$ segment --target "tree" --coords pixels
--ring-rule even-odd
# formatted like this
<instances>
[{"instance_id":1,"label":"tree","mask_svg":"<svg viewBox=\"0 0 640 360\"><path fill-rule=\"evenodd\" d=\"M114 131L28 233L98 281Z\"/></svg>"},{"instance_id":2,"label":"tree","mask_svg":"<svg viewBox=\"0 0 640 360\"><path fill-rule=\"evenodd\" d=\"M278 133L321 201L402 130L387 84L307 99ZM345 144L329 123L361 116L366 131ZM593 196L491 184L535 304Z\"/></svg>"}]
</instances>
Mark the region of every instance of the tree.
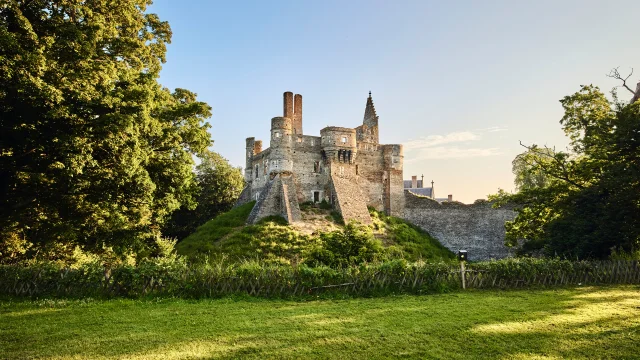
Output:
<instances>
[{"instance_id":1,"label":"tree","mask_svg":"<svg viewBox=\"0 0 640 360\"><path fill-rule=\"evenodd\" d=\"M122 253L141 251L153 245L165 220L175 209L194 203L195 182L192 155L202 154L211 143L204 120L210 116L210 106L196 100L196 95L180 88L172 93L158 84L159 73L171 35L169 25L154 14L144 13L151 0L15 0L0 6L0 104L0 125L3 136L0 148L0 241L17 236L37 245L35 250L53 243L75 244L96 251L110 246Z\"/></svg>"},{"instance_id":2,"label":"tree","mask_svg":"<svg viewBox=\"0 0 640 360\"><path fill-rule=\"evenodd\" d=\"M196 168L196 174L198 193L196 198L197 208L184 206L173 213L163 232L165 236L174 237L180 240L191 234L201 225L218 215L231 209L244 187L244 178L239 168L232 167L225 158L214 152L207 152L202 155L200 164Z\"/></svg>"},{"instance_id":3,"label":"tree","mask_svg":"<svg viewBox=\"0 0 640 360\"><path fill-rule=\"evenodd\" d=\"M635 252L640 249L640 102L630 103L618 101L616 94L611 102L596 86L582 86L580 91L561 100L565 113L560 122L566 135L570 138L570 145L567 151L556 152L535 145L527 146L526 161L519 159L527 165L515 168L516 186L524 174L543 174L547 181L540 183L527 182L527 186L519 186L516 194L500 193L491 197L499 205L509 201L518 204L516 220L506 223L508 245L518 245L518 239L526 239L520 250L525 253L542 248L546 254L574 258L607 258L612 251Z\"/></svg>"},{"instance_id":4,"label":"tree","mask_svg":"<svg viewBox=\"0 0 640 360\"><path fill-rule=\"evenodd\" d=\"M516 156L512 163L512 171L515 176L514 184L517 190L521 190L537 188L543 188L551 184L552 178L547 175L543 168L549 166L548 162L553 158L554 150L549 148L540 148L534 147Z\"/></svg>"}]
</instances>

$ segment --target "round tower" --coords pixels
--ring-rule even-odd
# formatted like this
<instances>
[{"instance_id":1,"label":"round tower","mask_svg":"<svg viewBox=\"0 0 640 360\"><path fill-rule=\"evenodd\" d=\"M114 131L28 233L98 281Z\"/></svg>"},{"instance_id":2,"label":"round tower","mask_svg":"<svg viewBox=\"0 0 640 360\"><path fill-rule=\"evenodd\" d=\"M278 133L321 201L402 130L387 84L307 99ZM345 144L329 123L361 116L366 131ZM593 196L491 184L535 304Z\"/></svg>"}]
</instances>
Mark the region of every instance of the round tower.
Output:
<instances>
[{"instance_id":1,"label":"round tower","mask_svg":"<svg viewBox=\"0 0 640 360\"><path fill-rule=\"evenodd\" d=\"M271 133L270 148L271 150L269 166L269 173L291 172L293 168L292 154L293 140L293 119L289 117L274 117L271 121Z\"/></svg>"},{"instance_id":2,"label":"round tower","mask_svg":"<svg viewBox=\"0 0 640 360\"><path fill-rule=\"evenodd\" d=\"M349 164L354 164L357 153L356 129L337 127L326 127L321 130L321 145L327 161L332 162L337 162Z\"/></svg>"},{"instance_id":3,"label":"round tower","mask_svg":"<svg viewBox=\"0 0 640 360\"><path fill-rule=\"evenodd\" d=\"M253 178L252 175L252 164L254 152L255 142L255 137L247 137L246 140L246 154L245 152L246 159L245 172L244 176L247 183L251 182Z\"/></svg>"}]
</instances>

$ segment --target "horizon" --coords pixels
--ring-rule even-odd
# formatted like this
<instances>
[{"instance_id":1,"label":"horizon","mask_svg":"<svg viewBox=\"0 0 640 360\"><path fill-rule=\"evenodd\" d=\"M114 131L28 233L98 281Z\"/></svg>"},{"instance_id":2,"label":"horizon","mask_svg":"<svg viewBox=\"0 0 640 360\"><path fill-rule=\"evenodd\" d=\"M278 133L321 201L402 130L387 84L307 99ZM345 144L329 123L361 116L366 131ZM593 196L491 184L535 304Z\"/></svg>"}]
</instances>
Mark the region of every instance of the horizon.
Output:
<instances>
[{"instance_id":1,"label":"horizon","mask_svg":"<svg viewBox=\"0 0 640 360\"><path fill-rule=\"evenodd\" d=\"M579 90L581 84L597 84L605 94L620 83L605 76L615 66L625 75L640 56L640 49L634 46L634 14L640 10L640 4L629 1L617 2L616 8L609 4L577 2L521 4L502 2L460 5L417 2L389 3L379 2L331 2L316 4L290 2L229 4L189 1L177 6L167 0L154 2L148 10L170 24L173 34L160 80L167 88L186 88L198 94L198 99L212 106L211 131L214 149L236 166L244 166L245 138L254 137L268 146L270 119L282 113L282 92L292 91L304 97L304 134L317 136L324 126L356 127L361 124L367 96L371 92L380 120L380 143L404 145L404 179L424 175L426 183L435 181L435 196L470 203L500 189L514 190L511 160L524 150L519 143L544 145L564 149L568 143L559 124L563 112L558 100ZM629 79L634 85L640 78L637 73ZM610 16L602 16L618 8L625 9ZM619 91L620 98L626 101L626 92Z\"/></svg>"}]
</instances>

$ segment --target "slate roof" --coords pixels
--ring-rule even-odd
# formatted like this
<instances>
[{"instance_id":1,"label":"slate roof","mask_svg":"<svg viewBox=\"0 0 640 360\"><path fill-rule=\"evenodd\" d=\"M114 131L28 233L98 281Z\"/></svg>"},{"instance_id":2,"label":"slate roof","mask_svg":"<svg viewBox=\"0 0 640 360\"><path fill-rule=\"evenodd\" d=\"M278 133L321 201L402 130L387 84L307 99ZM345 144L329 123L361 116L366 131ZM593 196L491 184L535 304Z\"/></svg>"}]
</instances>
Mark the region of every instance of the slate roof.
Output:
<instances>
[{"instance_id":1,"label":"slate roof","mask_svg":"<svg viewBox=\"0 0 640 360\"><path fill-rule=\"evenodd\" d=\"M404 188L406 189L411 188L412 182L412 180L404 180ZM422 188L423 186L423 180L417 180L417 188Z\"/></svg>"},{"instance_id":2,"label":"slate roof","mask_svg":"<svg viewBox=\"0 0 640 360\"><path fill-rule=\"evenodd\" d=\"M408 191L417 195L429 197L432 197L432 188L430 187L428 188L405 188L405 191Z\"/></svg>"}]
</instances>

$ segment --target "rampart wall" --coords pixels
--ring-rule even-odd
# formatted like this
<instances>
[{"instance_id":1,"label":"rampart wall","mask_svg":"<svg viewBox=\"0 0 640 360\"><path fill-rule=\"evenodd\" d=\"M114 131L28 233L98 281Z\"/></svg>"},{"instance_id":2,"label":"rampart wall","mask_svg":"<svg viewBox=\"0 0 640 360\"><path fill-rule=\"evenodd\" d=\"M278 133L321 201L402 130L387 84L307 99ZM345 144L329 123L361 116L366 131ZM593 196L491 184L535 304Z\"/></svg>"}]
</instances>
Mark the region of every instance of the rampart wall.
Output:
<instances>
[{"instance_id":1,"label":"rampart wall","mask_svg":"<svg viewBox=\"0 0 640 360\"><path fill-rule=\"evenodd\" d=\"M469 205L457 202L445 203L440 204L436 201L405 192L405 200L404 219L420 227L441 242L445 247L455 252L462 249L467 250L470 260L479 260L498 259L513 256L513 251L504 245L505 237L504 225L506 221L514 220L516 213L511 207L504 207L497 209L493 208L490 202L482 201Z\"/></svg>"}]
</instances>

